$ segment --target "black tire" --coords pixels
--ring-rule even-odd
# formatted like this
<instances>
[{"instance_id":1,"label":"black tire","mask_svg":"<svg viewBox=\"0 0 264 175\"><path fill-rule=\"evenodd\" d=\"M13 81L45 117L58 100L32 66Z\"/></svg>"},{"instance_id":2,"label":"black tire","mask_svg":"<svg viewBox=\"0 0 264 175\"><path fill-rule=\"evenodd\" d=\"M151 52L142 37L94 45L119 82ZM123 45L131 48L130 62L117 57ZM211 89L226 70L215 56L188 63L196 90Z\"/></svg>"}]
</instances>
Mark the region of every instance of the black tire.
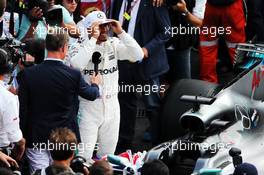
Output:
<instances>
[{"instance_id":1,"label":"black tire","mask_svg":"<svg viewBox=\"0 0 264 175\"><path fill-rule=\"evenodd\" d=\"M211 97L215 95L221 89L219 85L217 84L207 82L199 80L189 79L182 79L172 84L168 90L167 91L163 102L161 116L161 141L166 141L178 138L184 135L186 131L184 130L180 124L179 119L183 113L192 108L192 104L180 101L180 97L183 95L200 95L206 97Z\"/></svg>"}]
</instances>

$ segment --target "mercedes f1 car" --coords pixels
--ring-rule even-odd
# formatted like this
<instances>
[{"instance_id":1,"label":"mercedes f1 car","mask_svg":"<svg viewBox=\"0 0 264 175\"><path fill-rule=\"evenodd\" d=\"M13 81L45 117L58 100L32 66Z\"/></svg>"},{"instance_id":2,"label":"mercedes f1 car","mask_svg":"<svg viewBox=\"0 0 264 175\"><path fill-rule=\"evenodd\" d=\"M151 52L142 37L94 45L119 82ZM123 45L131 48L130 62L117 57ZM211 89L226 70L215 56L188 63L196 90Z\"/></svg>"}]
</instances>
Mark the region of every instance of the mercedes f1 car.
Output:
<instances>
[{"instance_id":1,"label":"mercedes f1 car","mask_svg":"<svg viewBox=\"0 0 264 175\"><path fill-rule=\"evenodd\" d=\"M145 161L149 161L155 159L159 159L166 163L169 167L172 175L183 175L198 174L204 169L219 169L225 175L232 174L235 166L239 164L243 161L253 164L257 167L259 174L264 174L264 136L264 46L251 44L239 44L237 47L234 69L237 74L233 80L224 87L214 84L198 80L181 80L172 85L166 94L162 115L162 137L167 141L150 150L145 157Z\"/></svg>"}]
</instances>

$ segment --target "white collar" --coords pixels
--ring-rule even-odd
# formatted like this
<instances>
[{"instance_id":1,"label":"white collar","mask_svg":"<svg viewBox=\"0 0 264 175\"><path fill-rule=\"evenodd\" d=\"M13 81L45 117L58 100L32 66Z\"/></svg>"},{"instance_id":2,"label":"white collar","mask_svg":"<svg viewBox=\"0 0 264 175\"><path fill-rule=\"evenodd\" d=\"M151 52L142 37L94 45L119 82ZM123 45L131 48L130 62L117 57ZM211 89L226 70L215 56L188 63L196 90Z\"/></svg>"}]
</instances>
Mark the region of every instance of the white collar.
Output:
<instances>
[{"instance_id":1,"label":"white collar","mask_svg":"<svg viewBox=\"0 0 264 175\"><path fill-rule=\"evenodd\" d=\"M46 58L43 60L48 61L59 61L63 63L64 63L64 61L58 58Z\"/></svg>"}]
</instances>

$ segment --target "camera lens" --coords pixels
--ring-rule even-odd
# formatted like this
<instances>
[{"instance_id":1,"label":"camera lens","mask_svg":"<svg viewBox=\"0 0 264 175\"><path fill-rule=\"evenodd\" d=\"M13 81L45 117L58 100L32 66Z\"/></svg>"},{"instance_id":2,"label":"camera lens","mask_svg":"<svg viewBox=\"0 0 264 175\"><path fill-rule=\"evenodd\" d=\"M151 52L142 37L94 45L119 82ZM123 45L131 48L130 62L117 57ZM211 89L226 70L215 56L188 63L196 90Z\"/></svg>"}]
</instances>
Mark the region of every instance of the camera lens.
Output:
<instances>
[{"instance_id":1,"label":"camera lens","mask_svg":"<svg viewBox=\"0 0 264 175\"><path fill-rule=\"evenodd\" d=\"M85 158L81 157L82 156L78 156L76 157L72 160L71 165L72 170L76 173L84 173L85 162L86 162Z\"/></svg>"}]
</instances>

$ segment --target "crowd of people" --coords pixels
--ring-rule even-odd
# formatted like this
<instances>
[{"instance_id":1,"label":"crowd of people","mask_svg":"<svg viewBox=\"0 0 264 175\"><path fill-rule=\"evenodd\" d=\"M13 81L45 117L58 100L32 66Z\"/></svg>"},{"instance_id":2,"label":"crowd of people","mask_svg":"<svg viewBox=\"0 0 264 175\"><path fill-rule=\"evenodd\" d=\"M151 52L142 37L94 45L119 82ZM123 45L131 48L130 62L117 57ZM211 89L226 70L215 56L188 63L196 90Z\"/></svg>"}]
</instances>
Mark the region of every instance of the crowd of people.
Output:
<instances>
[{"instance_id":1,"label":"crowd of people","mask_svg":"<svg viewBox=\"0 0 264 175\"><path fill-rule=\"evenodd\" d=\"M182 78L191 78L191 51L195 48L199 52L200 68L200 79L211 82L218 83L216 67L218 59L218 42L220 38L224 39L229 55L231 64L234 60L236 44L250 41L260 43L264 42L264 2L260 0L247 1L241 0L90 0L0 0L0 31L1 39L8 44L15 39L26 44L18 44L22 53L12 52L1 44L0 53L0 159L3 166L17 168L23 166L27 161L30 174L57 174L62 173L75 174L69 166L75 155L83 156L89 163L95 159L99 159L108 154L118 154L133 148L137 110L137 104L139 93L144 105L150 126L147 132L153 145L160 143L160 132L159 119L162 99L161 92L164 86ZM156 174L169 174L168 168L160 160L144 164L141 175ZM96 175L111 175L113 171L107 162L99 161L91 166L90 173L85 167L82 173ZM54 145L59 143L83 145L75 149L64 150L60 148L51 150L47 147L50 143ZM17 60L12 58L15 53Z\"/></svg>"}]
</instances>

